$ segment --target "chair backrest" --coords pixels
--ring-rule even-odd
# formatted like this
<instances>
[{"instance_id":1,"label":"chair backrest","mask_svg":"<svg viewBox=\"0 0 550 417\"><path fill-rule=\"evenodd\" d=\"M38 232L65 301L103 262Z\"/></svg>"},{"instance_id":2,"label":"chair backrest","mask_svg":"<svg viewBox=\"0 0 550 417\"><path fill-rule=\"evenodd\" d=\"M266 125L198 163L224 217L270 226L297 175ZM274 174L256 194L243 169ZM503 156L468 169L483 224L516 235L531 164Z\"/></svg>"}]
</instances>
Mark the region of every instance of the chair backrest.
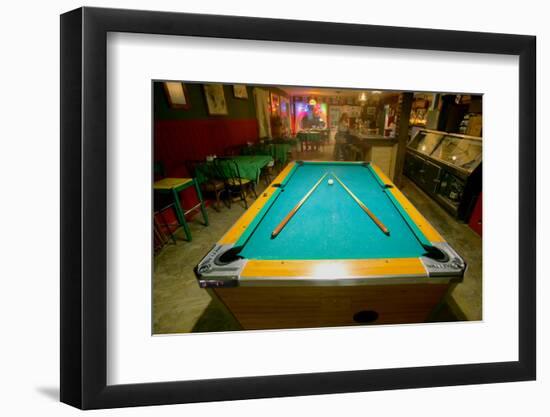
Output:
<instances>
[{"instance_id":1,"label":"chair backrest","mask_svg":"<svg viewBox=\"0 0 550 417\"><path fill-rule=\"evenodd\" d=\"M219 174L223 180L231 185L237 185L242 186L241 176L238 165L235 160L230 157L219 157L214 160L214 166L216 170Z\"/></svg>"},{"instance_id":2,"label":"chair backrest","mask_svg":"<svg viewBox=\"0 0 550 417\"><path fill-rule=\"evenodd\" d=\"M223 170L221 166L217 163L215 162L220 158L217 158L212 161L206 163L204 168L206 169L207 174L209 177L209 179L212 179L225 181L226 177Z\"/></svg>"},{"instance_id":3,"label":"chair backrest","mask_svg":"<svg viewBox=\"0 0 550 417\"><path fill-rule=\"evenodd\" d=\"M270 150L270 144L266 143L259 143L259 142L249 146L248 146L242 149L241 152L242 155L271 155Z\"/></svg>"},{"instance_id":4,"label":"chair backrest","mask_svg":"<svg viewBox=\"0 0 550 417\"><path fill-rule=\"evenodd\" d=\"M258 146L257 155L264 155L271 156L270 145L268 144L259 144Z\"/></svg>"}]
</instances>

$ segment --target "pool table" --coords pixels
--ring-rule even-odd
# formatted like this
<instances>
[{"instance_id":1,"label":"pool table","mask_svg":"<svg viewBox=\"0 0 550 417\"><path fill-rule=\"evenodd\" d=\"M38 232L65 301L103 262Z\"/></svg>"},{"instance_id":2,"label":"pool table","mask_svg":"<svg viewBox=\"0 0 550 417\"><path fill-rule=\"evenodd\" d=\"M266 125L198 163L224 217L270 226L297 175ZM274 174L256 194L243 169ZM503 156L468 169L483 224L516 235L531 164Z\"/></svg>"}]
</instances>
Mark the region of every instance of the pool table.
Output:
<instances>
[{"instance_id":1,"label":"pool table","mask_svg":"<svg viewBox=\"0 0 550 417\"><path fill-rule=\"evenodd\" d=\"M362 162L298 162L289 163L236 223L232 226L195 268L199 286L204 288L230 312L244 329L266 329L425 322L455 284L461 281L467 264L462 259L377 166ZM274 239L271 232L320 179L327 172L328 174ZM337 180L327 181L336 177L379 219L390 233L384 233Z\"/></svg>"}]
</instances>

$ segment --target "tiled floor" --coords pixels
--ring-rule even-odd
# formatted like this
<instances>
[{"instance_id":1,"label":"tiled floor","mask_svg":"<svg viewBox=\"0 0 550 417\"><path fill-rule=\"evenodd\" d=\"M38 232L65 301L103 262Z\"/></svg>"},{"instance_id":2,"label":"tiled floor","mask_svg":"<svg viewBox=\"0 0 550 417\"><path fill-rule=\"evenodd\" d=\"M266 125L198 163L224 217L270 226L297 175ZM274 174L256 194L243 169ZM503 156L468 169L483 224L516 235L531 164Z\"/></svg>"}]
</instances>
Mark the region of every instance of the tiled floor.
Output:
<instances>
[{"instance_id":1,"label":"tiled floor","mask_svg":"<svg viewBox=\"0 0 550 417\"><path fill-rule=\"evenodd\" d=\"M154 334L169 333L183 333L197 331L239 330L239 326L209 295L207 291L198 287L192 268L197 264L213 245L244 212L244 206L235 202L229 210L223 205L218 213L211 207L207 208L210 221L209 227L203 226L198 215L190 225L194 240L190 242L185 241L182 230L177 231L177 244L167 244L155 258L153 284L153 330ZM463 319L480 320L482 316L482 239L465 224L459 223L410 181L405 178L401 190L443 236L465 259L468 265L464 281L456 286L443 307L434 319L438 321L446 321ZM320 151L301 154L297 152L293 155L295 159L332 160L332 146L326 146ZM259 192L266 185L260 183Z\"/></svg>"}]
</instances>

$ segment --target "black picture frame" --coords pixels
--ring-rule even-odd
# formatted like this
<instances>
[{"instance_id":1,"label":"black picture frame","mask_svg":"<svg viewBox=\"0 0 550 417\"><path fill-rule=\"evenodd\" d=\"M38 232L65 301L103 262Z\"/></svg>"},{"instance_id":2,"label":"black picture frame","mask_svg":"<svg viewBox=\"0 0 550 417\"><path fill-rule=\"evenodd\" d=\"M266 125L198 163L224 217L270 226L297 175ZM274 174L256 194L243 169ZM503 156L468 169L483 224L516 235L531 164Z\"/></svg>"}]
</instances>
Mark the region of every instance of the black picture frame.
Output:
<instances>
[{"instance_id":1,"label":"black picture frame","mask_svg":"<svg viewBox=\"0 0 550 417\"><path fill-rule=\"evenodd\" d=\"M536 107L536 38L531 36L287 20L95 8L81 8L61 15L61 362L61 401L83 409L89 409L336 393L534 380L536 376L536 181L535 111ZM266 376L107 386L106 299L107 187L106 38L108 32L120 32L276 41L515 55L519 58L519 218L519 361L506 362Z\"/></svg>"}]
</instances>

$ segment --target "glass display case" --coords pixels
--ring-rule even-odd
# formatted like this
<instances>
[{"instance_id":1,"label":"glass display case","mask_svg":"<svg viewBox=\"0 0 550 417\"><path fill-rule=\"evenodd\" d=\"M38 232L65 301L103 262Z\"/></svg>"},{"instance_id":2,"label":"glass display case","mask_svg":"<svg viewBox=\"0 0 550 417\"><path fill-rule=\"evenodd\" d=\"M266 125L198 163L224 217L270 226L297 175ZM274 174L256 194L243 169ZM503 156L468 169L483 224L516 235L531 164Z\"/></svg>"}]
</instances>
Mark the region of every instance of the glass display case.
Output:
<instances>
[{"instance_id":1,"label":"glass display case","mask_svg":"<svg viewBox=\"0 0 550 417\"><path fill-rule=\"evenodd\" d=\"M424 130L420 130L413 138L408 146L413 149L423 154L430 155L441 141L445 133Z\"/></svg>"},{"instance_id":2,"label":"glass display case","mask_svg":"<svg viewBox=\"0 0 550 417\"><path fill-rule=\"evenodd\" d=\"M482 142L478 139L469 139L465 137L451 136L445 136L434 150L430 154L432 157L448 163L457 167L470 171L476 168L481 161L482 151Z\"/></svg>"},{"instance_id":3,"label":"glass display case","mask_svg":"<svg viewBox=\"0 0 550 417\"><path fill-rule=\"evenodd\" d=\"M404 170L406 175L456 217L467 222L473 208L475 200L481 189L482 138L423 129L418 131L408 144Z\"/></svg>"},{"instance_id":4,"label":"glass display case","mask_svg":"<svg viewBox=\"0 0 550 417\"><path fill-rule=\"evenodd\" d=\"M444 171L441 176L440 185L437 191L438 196L446 200L446 202L457 209L464 195L465 185L465 181L450 173L446 171Z\"/></svg>"}]
</instances>

